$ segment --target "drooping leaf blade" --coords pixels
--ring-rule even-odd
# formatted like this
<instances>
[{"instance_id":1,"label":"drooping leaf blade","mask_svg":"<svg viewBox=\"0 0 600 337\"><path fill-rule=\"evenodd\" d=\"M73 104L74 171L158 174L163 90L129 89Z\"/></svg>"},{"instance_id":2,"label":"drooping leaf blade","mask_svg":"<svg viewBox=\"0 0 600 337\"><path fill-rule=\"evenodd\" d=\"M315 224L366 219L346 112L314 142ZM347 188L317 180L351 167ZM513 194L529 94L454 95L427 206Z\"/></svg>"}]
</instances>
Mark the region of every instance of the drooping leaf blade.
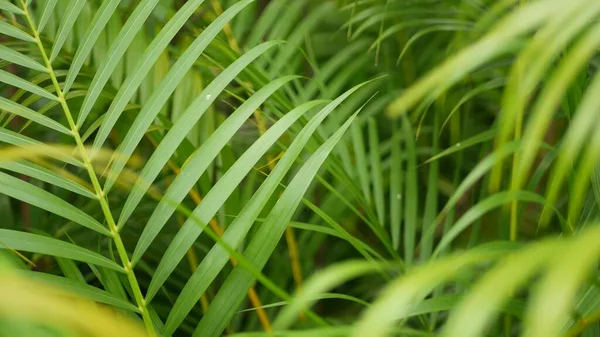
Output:
<instances>
[{"instance_id":1,"label":"drooping leaf blade","mask_svg":"<svg viewBox=\"0 0 600 337\"><path fill-rule=\"evenodd\" d=\"M28 91L32 93L51 100L56 101L58 100L58 97L44 89L26 80L21 77L16 75L0 69L0 82Z\"/></svg>"},{"instance_id":2,"label":"drooping leaf blade","mask_svg":"<svg viewBox=\"0 0 600 337\"><path fill-rule=\"evenodd\" d=\"M40 114L35 111L28 108L18 103L12 101L3 97L0 97L0 109L5 110L9 112L22 117L30 120L44 126L62 133L67 135L71 135L71 131L66 127L58 122L46 116Z\"/></svg>"},{"instance_id":3,"label":"drooping leaf blade","mask_svg":"<svg viewBox=\"0 0 600 337\"><path fill-rule=\"evenodd\" d=\"M0 59L2 59L21 66L46 73L48 72L48 69L36 61L29 57L11 48L7 47L3 45L0 45Z\"/></svg>"},{"instance_id":4,"label":"drooping leaf blade","mask_svg":"<svg viewBox=\"0 0 600 337\"><path fill-rule=\"evenodd\" d=\"M8 170L31 177L62 188L92 199L97 199L96 195L88 189L76 182L68 179L51 170L39 165L28 162L6 162L0 161L0 168Z\"/></svg>"},{"instance_id":5,"label":"drooping leaf blade","mask_svg":"<svg viewBox=\"0 0 600 337\"><path fill-rule=\"evenodd\" d=\"M134 312L139 312L138 308L132 304L108 292L95 287L66 278L46 273L38 272L21 272L24 276L32 279L37 280L56 286L93 301L109 305L113 307L119 308Z\"/></svg>"},{"instance_id":6,"label":"drooping leaf blade","mask_svg":"<svg viewBox=\"0 0 600 337\"><path fill-rule=\"evenodd\" d=\"M0 10L2 10L10 12L19 15L23 15L25 12L23 10L11 3L7 0L0 0Z\"/></svg>"},{"instance_id":7,"label":"drooping leaf blade","mask_svg":"<svg viewBox=\"0 0 600 337\"><path fill-rule=\"evenodd\" d=\"M85 262L115 270L124 273L124 269L113 261L99 254L89 250L67 242L41 235L29 233L6 229L0 229L0 245L2 249L12 249L66 258L79 261Z\"/></svg>"},{"instance_id":8,"label":"drooping leaf blade","mask_svg":"<svg viewBox=\"0 0 600 337\"><path fill-rule=\"evenodd\" d=\"M0 142L7 143L16 146L24 148L38 147L39 148L49 148L49 145L15 132L9 130L4 128L0 127ZM82 167L84 166L83 162L69 156L61 156L56 158L77 167ZM0 160L5 159L0 157Z\"/></svg>"},{"instance_id":9,"label":"drooping leaf blade","mask_svg":"<svg viewBox=\"0 0 600 337\"><path fill-rule=\"evenodd\" d=\"M0 192L27 203L63 217L106 236L112 236L109 230L83 211L66 201L34 185L0 171Z\"/></svg>"},{"instance_id":10,"label":"drooping leaf blade","mask_svg":"<svg viewBox=\"0 0 600 337\"><path fill-rule=\"evenodd\" d=\"M28 34L24 32L20 29L10 24L7 21L4 20L0 21L0 34L4 34L26 42L36 42L35 38Z\"/></svg>"}]
</instances>

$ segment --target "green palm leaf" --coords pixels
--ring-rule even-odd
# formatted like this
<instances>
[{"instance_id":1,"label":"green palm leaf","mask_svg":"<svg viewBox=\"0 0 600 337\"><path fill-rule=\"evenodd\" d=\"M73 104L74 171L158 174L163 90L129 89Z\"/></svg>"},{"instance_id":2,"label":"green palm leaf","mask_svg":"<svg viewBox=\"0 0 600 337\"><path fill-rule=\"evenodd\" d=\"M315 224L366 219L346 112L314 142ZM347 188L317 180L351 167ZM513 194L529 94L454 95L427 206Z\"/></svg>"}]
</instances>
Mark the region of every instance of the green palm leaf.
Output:
<instances>
[{"instance_id":1,"label":"green palm leaf","mask_svg":"<svg viewBox=\"0 0 600 337\"><path fill-rule=\"evenodd\" d=\"M66 242L40 235L28 233L5 229L0 229L2 240L1 244L3 249L10 249L26 251L66 258L89 263L104 267L118 271L123 271L121 267L114 262L103 256L81 247Z\"/></svg>"},{"instance_id":2,"label":"green palm leaf","mask_svg":"<svg viewBox=\"0 0 600 337\"><path fill-rule=\"evenodd\" d=\"M263 267L283 234L285 227L299 204L304 193L320 167L334 147L353 121L355 114L330 138L312 155L298 172L278 201L246 249L244 255L251 263L259 268ZM209 336L217 336L222 332L231 316L236 312L232 309L240 303L254 280L252 274L238 266L231 273L215 298L209 310L203 318L193 334L196 336L202 334Z\"/></svg>"},{"instance_id":3,"label":"green palm leaf","mask_svg":"<svg viewBox=\"0 0 600 337\"><path fill-rule=\"evenodd\" d=\"M199 97L190 105L169 131L144 168L132 189L119 219L119 227L122 227L130 216L150 185L154 180L171 155L183 140L190 129L206 110L228 83L252 61L270 48L281 42L266 42L250 50L231 65L203 90Z\"/></svg>"},{"instance_id":4,"label":"green palm leaf","mask_svg":"<svg viewBox=\"0 0 600 337\"><path fill-rule=\"evenodd\" d=\"M389 336L510 336L599 336L600 289L598 283L600 197L598 120L600 4L597 0L480 1L286 0L172 1L0 0L0 121L0 215L0 323L11 335L115 335L116 331L136 335L142 323L148 336Z\"/></svg>"},{"instance_id":5,"label":"green palm leaf","mask_svg":"<svg viewBox=\"0 0 600 337\"><path fill-rule=\"evenodd\" d=\"M0 58L7 61L35 70L43 72L49 72L46 68L28 56L21 53L3 45L0 45Z\"/></svg>"},{"instance_id":6,"label":"green palm leaf","mask_svg":"<svg viewBox=\"0 0 600 337\"><path fill-rule=\"evenodd\" d=\"M78 208L40 188L4 173L0 172L0 191L4 194L41 208L70 220L104 235L110 236L111 234L107 229L87 214Z\"/></svg>"},{"instance_id":7,"label":"green palm leaf","mask_svg":"<svg viewBox=\"0 0 600 337\"><path fill-rule=\"evenodd\" d=\"M85 121L89 113L97 99L102 89L109 79L112 71L120 60L137 33L156 5L159 0L143 0L135 9L111 45L95 76L90 86L88 94L84 100L77 119L77 126L81 127Z\"/></svg>"}]
</instances>

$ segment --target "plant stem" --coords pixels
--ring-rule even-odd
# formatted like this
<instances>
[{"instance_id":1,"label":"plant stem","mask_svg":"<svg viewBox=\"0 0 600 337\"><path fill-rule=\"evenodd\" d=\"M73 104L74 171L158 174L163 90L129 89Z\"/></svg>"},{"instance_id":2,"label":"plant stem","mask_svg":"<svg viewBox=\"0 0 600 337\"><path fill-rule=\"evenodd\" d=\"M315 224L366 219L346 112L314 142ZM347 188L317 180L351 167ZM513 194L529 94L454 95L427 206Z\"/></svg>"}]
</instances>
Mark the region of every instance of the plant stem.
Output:
<instances>
[{"instance_id":1,"label":"plant stem","mask_svg":"<svg viewBox=\"0 0 600 337\"><path fill-rule=\"evenodd\" d=\"M65 115L77 146L99 202L110 231L125 272L144 322L147 332L151 336L157 336L143 297L139 285L116 224L109 207L107 198L100 185L91 161L69 108L49 59L46 53L38 33L32 20L31 15L24 0L20 0L21 5L40 52L45 65L55 88L57 96Z\"/></svg>"}]
</instances>

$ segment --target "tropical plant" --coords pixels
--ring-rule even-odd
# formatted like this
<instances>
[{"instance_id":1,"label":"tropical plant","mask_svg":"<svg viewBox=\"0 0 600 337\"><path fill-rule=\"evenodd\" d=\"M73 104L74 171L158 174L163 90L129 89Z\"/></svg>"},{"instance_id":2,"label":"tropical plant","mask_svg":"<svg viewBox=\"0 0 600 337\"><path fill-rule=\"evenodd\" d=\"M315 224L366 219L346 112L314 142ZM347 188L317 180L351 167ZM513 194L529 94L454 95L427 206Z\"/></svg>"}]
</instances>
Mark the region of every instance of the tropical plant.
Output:
<instances>
[{"instance_id":1,"label":"tropical plant","mask_svg":"<svg viewBox=\"0 0 600 337\"><path fill-rule=\"evenodd\" d=\"M0 333L9 336L83 335L280 336L600 336L599 228L600 180L596 166L600 152L600 72L600 3L596 0L348 0L342 1L292 0L0 0L0 142L0 274Z\"/></svg>"}]
</instances>

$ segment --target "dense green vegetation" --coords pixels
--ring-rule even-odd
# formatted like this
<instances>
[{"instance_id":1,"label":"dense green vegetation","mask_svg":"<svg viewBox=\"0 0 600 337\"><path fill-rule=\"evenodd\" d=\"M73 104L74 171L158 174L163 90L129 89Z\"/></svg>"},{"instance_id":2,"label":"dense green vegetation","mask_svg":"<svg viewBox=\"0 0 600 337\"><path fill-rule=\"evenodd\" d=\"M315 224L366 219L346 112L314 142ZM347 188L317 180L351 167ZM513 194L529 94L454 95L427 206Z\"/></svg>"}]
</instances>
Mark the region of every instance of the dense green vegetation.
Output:
<instances>
[{"instance_id":1,"label":"dense green vegetation","mask_svg":"<svg viewBox=\"0 0 600 337\"><path fill-rule=\"evenodd\" d=\"M600 336L599 228L600 180L596 166L600 153L600 1L589 0L0 0L0 317L0 335L13 336L369 336Z\"/></svg>"}]
</instances>

